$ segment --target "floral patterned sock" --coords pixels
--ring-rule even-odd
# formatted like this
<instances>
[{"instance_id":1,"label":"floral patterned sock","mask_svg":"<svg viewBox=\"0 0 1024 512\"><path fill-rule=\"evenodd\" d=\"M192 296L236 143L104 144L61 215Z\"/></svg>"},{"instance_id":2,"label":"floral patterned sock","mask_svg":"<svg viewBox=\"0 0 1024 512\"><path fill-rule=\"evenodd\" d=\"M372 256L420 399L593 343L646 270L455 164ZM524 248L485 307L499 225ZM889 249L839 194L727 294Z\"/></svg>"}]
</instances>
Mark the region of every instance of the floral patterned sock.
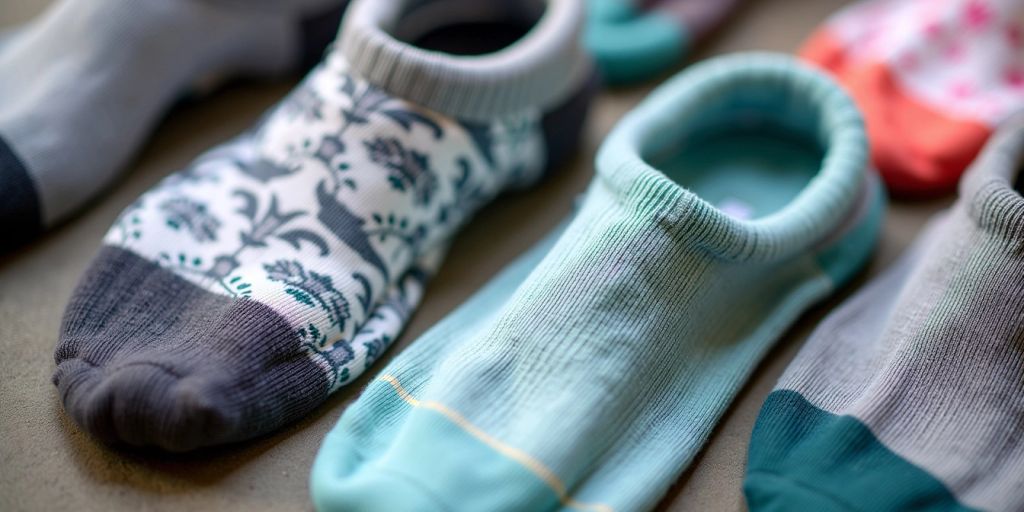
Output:
<instances>
[{"instance_id":1,"label":"floral patterned sock","mask_svg":"<svg viewBox=\"0 0 1024 512\"><path fill-rule=\"evenodd\" d=\"M592 68L578 44L582 13L578 1L550 0L532 10L510 1L475 10L478 19L448 25L438 2L359 0L349 8L337 46L294 92L251 131L197 159L189 168L170 177L126 209L104 239L104 246L69 302L56 351L56 381L66 412L84 429L104 441L182 450L246 439L269 432L304 415L338 388L359 376L400 332L421 297L425 281L439 265L450 237L479 207L507 188L531 185L574 144L589 102ZM475 23L509 29L489 31L496 37L467 46ZM458 49L457 57L439 50Z\"/></svg>"},{"instance_id":2,"label":"floral patterned sock","mask_svg":"<svg viewBox=\"0 0 1024 512\"><path fill-rule=\"evenodd\" d=\"M890 190L904 194L921 195L951 191L992 132L1014 112L1024 108L1024 3L1017 0L872 0L854 4L835 15L804 44L801 55L831 72L849 89L865 115L874 161Z\"/></svg>"}]
</instances>

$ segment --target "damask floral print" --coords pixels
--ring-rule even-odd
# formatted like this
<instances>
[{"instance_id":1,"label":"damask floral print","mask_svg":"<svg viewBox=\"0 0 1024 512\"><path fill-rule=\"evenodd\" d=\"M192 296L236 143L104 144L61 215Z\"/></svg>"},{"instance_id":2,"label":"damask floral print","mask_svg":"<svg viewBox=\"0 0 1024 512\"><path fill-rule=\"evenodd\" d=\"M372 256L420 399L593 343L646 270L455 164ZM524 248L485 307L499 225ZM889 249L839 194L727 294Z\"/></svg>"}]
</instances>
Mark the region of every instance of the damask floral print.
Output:
<instances>
[{"instance_id":1,"label":"damask floral print","mask_svg":"<svg viewBox=\"0 0 1024 512\"><path fill-rule=\"evenodd\" d=\"M166 215L166 225L175 230L186 229L198 243L215 241L217 237L217 231L222 223L216 218L210 215L205 204L183 197L173 197L161 203L160 208Z\"/></svg>"},{"instance_id":2,"label":"damask floral print","mask_svg":"<svg viewBox=\"0 0 1024 512\"><path fill-rule=\"evenodd\" d=\"M280 260L270 264L264 264L268 279L286 284L285 292L292 296L298 302L313 307L320 307L328 316L328 321L330 326L344 329L344 322L350 318L349 304L345 297L334 286L332 279L328 276L312 271L307 271L300 262L293 260Z\"/></svg>"},{"instance_id":3,"label":"damask floral print","mask_svg":"<svg viewBox=\"0 0 1024 512\"><path fill-rule=\"evenodd\" d=\"M409 270L431 259L427 256L447 243L446 235L507 184L508 170L517 162L539 163L535 146L511 152L506 147L512 134L497 122L469 123L443 117L409 103L341 70L304 82L285 103L248 132L200 157L191 167L172 176L121 216L107 240L137 251L204 288L236 298L263 302L283 314L292 325L296 343L327 372L332 390L360 374L393 342L421 296L428 272ZM538 136L536 118L524 114L522 123Z\"/></svg>"},{"instance_id":4,"label":"damask floral print","mask_svg":"<svg viewBox=\"0 0 1024 512\"><path fill-rule=\"evenodd\" d=\"M390 171L388 180L394 189L402 191L412 190L415 204L423 206L428 204L438 187L436 174L431 170L428 156L413 149L406 149L398 139L393 137L384 138L378 137L371 141L365 141L364 143L371 161L384 167Z\"/></svg>"}]
</instances>

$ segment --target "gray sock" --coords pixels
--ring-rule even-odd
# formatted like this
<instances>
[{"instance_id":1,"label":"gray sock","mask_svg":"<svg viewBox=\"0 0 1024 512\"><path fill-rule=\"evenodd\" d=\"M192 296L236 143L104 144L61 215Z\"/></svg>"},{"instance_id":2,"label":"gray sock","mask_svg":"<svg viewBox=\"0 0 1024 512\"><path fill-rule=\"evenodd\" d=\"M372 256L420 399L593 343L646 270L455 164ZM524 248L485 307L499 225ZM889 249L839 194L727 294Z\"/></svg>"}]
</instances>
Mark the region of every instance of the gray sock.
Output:
<instances>
[{"instance_id":1,"label":"gray sock","mask_svg":"<svg viewBox=\"0 0 1024 512\"><path fill-rule=\"evenodd\" d=\"M69 302L56 351L55 381L67 413L88 432L105 441L183 450L251 438L293 422L365 371L399 334L421 298L426 279L439 265L451 236L484 204L506 189L534 184L575 145L589 104L592 66L577 42L583 15L576 0L535 1L531 21L521 26L515 13L528 3L469 0L358 0L349 8L342 33L348 34L287 98L250 131L213 150L145 194L124 212L106 236L104 247ZM518 27L518 38L466 37L478 22L490 26L505 20ZM405 28L416 45L395 36L413 16L421 26ZM420 20L423 9L440 5L453 7ZM459 56L438 48L457 48Z\"/></svg>"},{"instance_id":2,"label":"gray sock","mask_svg":"<svg viewBox=\"0 0 1024 512\"><path fill-rule=\"evenodd\" d=\"M6 228L0 247L11 246L68 217L113 181L170 105L190 89L233 76L269 76L297 70L304 64L315 62L336 31L344 0L305 0L289 2L242 2L227 0L59 0L39 18L5 36L0 43L0 224Z\"/></svg>"},{"instance_id":3,"label":"gray sock","mask_svg":"<svg viewBox=\"0 0 1024 512\"><path fill-rule=\"evenodd\" d=\"M1023 114L998 131L961 181L959 201L947 212L939 216L899 262L840 307L821 324L768 397L752 434L745 490L749 506L754 511L803 510L883 511L914 510L1024 511L1024 347L1024 123Z\"/></svg>"}]
</instances>

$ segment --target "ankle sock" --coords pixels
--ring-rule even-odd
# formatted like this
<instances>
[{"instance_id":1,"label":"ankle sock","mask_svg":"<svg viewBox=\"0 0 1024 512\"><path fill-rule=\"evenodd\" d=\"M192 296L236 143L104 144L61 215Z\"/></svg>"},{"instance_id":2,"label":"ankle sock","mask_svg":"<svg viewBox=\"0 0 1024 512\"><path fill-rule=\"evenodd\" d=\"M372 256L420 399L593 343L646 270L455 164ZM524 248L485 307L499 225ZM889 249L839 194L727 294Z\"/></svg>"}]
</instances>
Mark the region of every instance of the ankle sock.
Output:
<instances>
[{"instance_id":1,"label":"ankle sock","mask_svg":"<svg viewBox=\"0 0 1024 512\"><path fill-rule=\"evenodd\" d=\"M278 75L318 61L327 43L333 39L344 4L344 0L303 0L296 2L258 2L253 5L214 0L179 1L141 0L126 3L115 0L59 0L38 19L11 33L0 45L0 147L0 224L6 227L0 246L12 246L67 218L114 180L170 105L192 89L221 77Z\"/></svg>"},{"instance_id":2,"label":"ankle sock","mask_svg":"<svg viewBox=\"0 0 1024 512\"><path fill-rule=\"evenodd\" d=\"M998 131L962 180L959 199L950 211L940 214L899 262L831 314L817 329L766 400L753 431L745 487L748 504L753 511L815 510L829 511L968 510L1015 511L1024 509L1024 446L1020 434L1024 429L1024 321L1020 315L1024 307L1024 179L1024 116L1018 116Z\"/></svg>"},{"instance_id":3,"label":"ankle sock","mask_svg":"<svg viewBox=\"0 0 1024 512\"><path fill-rule=\"evenodd\" d=\"M861 119L851 100L827 77L786 57L754 54L721 58L699 64L659 88L614 128L597 157L597 173L575 217L549 251L545 242L391 362L347 410L322 445L312 472L312 499L319 510L644 510L652 508L710 435L711 429L763 354L803 310L838 287L867 259L879 228L884 200L878 181L866 172L867 150Z\"/></svg>"},{"instance_id":4,"label":"ankle sock","mask_svg":"<svg viewBox=\"0 0 1024 512\"><path fill-rule=\"evenodd\" d=\"M927 0L872 0L851 5L834 16L806 42L801 52L804 58L830 71L851 93L864 113L872 148L872 158L891 191L914 195L952 191L965 168L969 165L994 129L1016 111L1024 107L1024 4L1015 0L956 0L939 3Z\"/></svg>"},{"instance_id":5,"label":"ankle sock","mask_svg":"<svg viewBox=\"0 0 1024 512\"><path fill-rule=\"evenodd\" d=\"M735 6L738 0L723 0L711 2L700 0L588 0L588 19L585 40L588 47L594 54L604 79L613 84L634 82L645 79L669 69L683 58L693 45L718 25Z\"/></svg>"},{"instance_id":6,"label":"ankle sock","mask_svg":"<svg viewBox=\"0 0 1024 512\"><path fill-rule=\"evenodd\" d=\"M477 3L357 0L347 12L339 44L307 78L253 130L199 158L190 168L170 177L126 209L104 239L105 245L70 300L56 351L56 381L67 413L83 428L102 440L183 450L255 437L295 420L363 372L398 335L421 296L424 283L442 259L448 240L473 212L503 190L532 184L572 148L580 132L592 89L592 67L578 43L583 13L575 1L555 0L526 6L518 2L494 2L486 9L462 10ZM406 43L430 36L433 45L455 44L470 52L461 32L475 21L514 23L524 36L496 53L490 40L475 39L479 55L458 57ZM456 43L444 43L443 27L450 27ZM474 12L474 18L452 18L451 12Z\"/></svg>"}]
</instances>

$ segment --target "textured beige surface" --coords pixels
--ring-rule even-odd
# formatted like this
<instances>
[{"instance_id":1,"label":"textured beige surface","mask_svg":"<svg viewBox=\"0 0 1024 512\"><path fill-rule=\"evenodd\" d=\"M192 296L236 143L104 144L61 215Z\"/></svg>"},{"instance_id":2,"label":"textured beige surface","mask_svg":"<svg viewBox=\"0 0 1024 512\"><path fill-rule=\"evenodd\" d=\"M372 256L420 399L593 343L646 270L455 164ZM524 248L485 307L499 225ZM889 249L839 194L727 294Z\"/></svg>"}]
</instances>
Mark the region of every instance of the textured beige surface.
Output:
<instances>
[{"instance_id":1,"label":"textured beige surface","mask_svg":"<svg viewBox=\"0 0 1024 512\"><path fill-rule=\"evenodd\" d=\"M159 178L187 164L199 152L245 128L289 89L289 84L236 85L202 102L177 108L154 135L121 182L80 217L21 250L0 257L0 511L37 510L309 510L306 484L309 470L320 440L367 381L366 376L336 395L306 420L270 437L233 447L184 456L111 452L88 439L64 418L50 376L53 368L52 351L64 303L116 214ZM602 94L590 120L585 144L575 162L537 190L502 199L486 209L458 238L445 265L403 337L385 359L392 357L568 213L573 197L583 188L592 173L591 160L601 139L619 117L641 99L653 84ZM761 403L814 324L837 302L838 298L811 311L784 338L753 377L691 469L682 476L661 505L665 511L742 511L741 485L747 441ZM838 0L749 0L737 16L697 53L699 57L741 50L793 51L805 35L842 2ZM868 275L887 265L905 247L928 216L947 201L892 205L879 251ZM16 24L33 17L49 0L0 0L0 28Z\"/></svg>"}]
</instances>

